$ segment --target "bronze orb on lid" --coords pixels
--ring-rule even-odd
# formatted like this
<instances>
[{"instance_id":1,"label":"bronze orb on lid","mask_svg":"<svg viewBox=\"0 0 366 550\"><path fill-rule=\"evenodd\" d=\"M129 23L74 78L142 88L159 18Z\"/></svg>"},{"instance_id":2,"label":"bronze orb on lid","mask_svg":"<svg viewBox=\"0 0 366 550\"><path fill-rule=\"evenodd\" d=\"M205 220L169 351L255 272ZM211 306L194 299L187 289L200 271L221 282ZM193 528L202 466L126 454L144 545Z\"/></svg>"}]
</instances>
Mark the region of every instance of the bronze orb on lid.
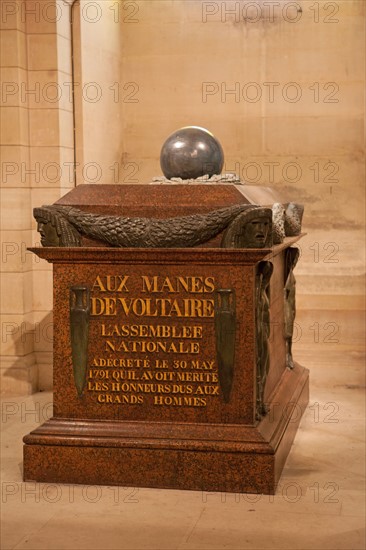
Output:
<instances>
[{"instance_id":1,"label":"bronze orb on lid","mask_svg":"<svg viewBox=\"0 0 366 550\"><path fill-rule=\"evenodd\" d=\"M223 168L224 162L224 155L222 147L220 143L214 135L206 129L196 126L187 126L176 131L169 136L163 145L160 157L160 163L164 176L168 179L174 178L189 179L195 179L206 175L211 176L220 174Z\"/></svg>"}]
</instances>

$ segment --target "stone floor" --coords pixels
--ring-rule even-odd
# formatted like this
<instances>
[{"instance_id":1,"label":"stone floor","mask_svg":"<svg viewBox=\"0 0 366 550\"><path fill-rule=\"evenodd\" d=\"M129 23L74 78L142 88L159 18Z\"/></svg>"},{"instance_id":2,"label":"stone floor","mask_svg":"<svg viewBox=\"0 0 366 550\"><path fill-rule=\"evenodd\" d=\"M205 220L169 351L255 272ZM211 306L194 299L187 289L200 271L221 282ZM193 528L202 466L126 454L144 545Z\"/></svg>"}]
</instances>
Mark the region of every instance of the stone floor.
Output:
<instances>
[{"instance_id":1,"label":"stone floor","mask_svg":"<svg viewBox=\"0 0 366 550\"><path fill-rule=\"evenodd\" d=\"M297 316L298 329L295 348L295 358L310 369L311 385L310 401L286 464L276 496L195 492L167 490L22 483L22 436L48 418L52 411L52 393L37 393L30 397L4 398L2 405L2 549L56 549L174 549L185 550L214 549L309 549L356 550L365 548L364 439L365 414L363 356L364 318L361 311L342 312L333 308L327 311L301 311Z\"/></svg>"}]
</instances>

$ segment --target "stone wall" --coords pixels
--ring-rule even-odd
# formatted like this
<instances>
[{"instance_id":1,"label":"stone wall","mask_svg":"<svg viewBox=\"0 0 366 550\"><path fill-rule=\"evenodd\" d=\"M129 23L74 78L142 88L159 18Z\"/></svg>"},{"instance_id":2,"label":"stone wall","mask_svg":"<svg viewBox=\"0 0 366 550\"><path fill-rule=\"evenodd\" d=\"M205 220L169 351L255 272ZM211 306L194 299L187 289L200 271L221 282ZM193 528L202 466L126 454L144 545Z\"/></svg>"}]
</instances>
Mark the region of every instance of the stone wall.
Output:
<instances>
[{"instance_id":1,"label":"stone wall","mask_svg":"<svg viewBox=\"0 0 366 550\"><path fill-rule=\"evenodd\" d=\"M71 1L5 0L1 5L1 144L2 148L1 209L1 278L1 391L10 394L26 394L52 386L52 267L25 250L29 246L40 245L32 212L33 207L52 203L75 186L72 85L71 28ZM73 14L74 34L76 140L79 183L85 173L90 179L101 172L104 161L109 165L118 158L119 145L119 104L114 102L110 105L106 97L94 103L94 91L119 81L119 24L106 15L114 13L108 9L114 2L100 2L105 16L93 23L100 13L93 11L93 3L83 2L74 6ZM99 182L112 183L114 173L109 169L109 178L99 178ZM112 135L112 127L116 138L112 147L104 134Z\"/></svg>"},{"instance_id":2,"label":"stone wall","mask_svg":"<svg viewBox=\"0 0 366 550\"><path fill-rule=\"evenodd\" d=\"M304 230L309 234L301 243L303 258L297 267L299 304L306 307L363 307L359 298L364 288L364 244L365 182L364 146L365 32L364 28L365 4L358 0L321 1L314 3L306 0L269 2L203 2L175 1L132 2L122 21L122 80L139 91L132 97L126 96L122 104L122 148L121 165L126 167L124 181L128 181L128 167L134 181L143 182L160 173L159 158L161 145L170 133L182 126L197 125L208 128L221 140L226 156L224 172L236 171L247 183L272 186L286 197L305 204Z\"/></svg>"},{"instance_id":3,"label":"stone wall","mask_svg":"<svg viewBox=\"0 0 366 550\"><path fill-rule=\"evenodd\" d=\"M1 7L1 69L2 91L1 124L2 165L1 216L2 241L1 348L2 392L24 394L52 386L52 275L50 266L27 253L26 247L39 242L31 208L57 200L77 183L143 183L160 174L159 157L162 143L174 129L191 124L207 127L218 136L226 153L225 172L238 172L246 182L271 186L305 205L304 229L309 233L301 243L303 258L297 268L300 307L314 308L362 307L363 279L364 166L363 115L365 31L363 0L276 2L204 2L192 0L77 2L72 10L75 90L75 134L73 124L71 36L71 0L3 0ZM74 158L79 163L74 174Z\"/></svg>"},{"instance_id":4,"label":"stone wall","mask_svg":"<svg viewBox=\"0 0 366 550\"><path fill-rule=\"evenodd\" d=\"M66 79L70 81L71 66L68 15L68 7L66 3L59 12L55 4L48 3L47 11L43 11L45 3L34 1L14 1L1 3L1 66L2 94L1 117L1 143L3 150L2 169L1 212L2 247L1 323L2 335L1 364L2 392L26 394L38 389L41 377L49 387L52 379L52 313L52 271L50 265L37 261L26 249L28 245L40 244L32 214L32 207L44 203L52 203L73 187L73 179L61 167L73 161L72 107L63 93L58 100L58 88Z\"/></svg>"}]
</instances>

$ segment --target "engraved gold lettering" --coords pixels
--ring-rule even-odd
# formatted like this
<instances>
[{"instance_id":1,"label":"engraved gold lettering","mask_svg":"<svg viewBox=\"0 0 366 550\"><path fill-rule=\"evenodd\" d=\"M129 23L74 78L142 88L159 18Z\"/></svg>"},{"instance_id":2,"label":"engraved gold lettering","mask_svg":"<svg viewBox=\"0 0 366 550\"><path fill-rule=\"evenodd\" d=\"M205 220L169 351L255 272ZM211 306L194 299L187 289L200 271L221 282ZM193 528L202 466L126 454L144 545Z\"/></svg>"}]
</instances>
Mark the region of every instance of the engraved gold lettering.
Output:
<instances>
[{"instance_id":1,"label":"engraved gold lettering","mask_svg":"<svg viewBox=\"0 0 366 550\"><path fill-rule=\"evenodd\" d=\"M190 292L189 282L189 278L188 277L184 277L181 276L177 277L177 287L179 291L181 288L188 293L189 292Z\"/></svg>"},{"instance_id":2,"label":"engraved gold lettering","mask_svg":"<svg viewBox=\"0 0 366 550\"><path fill-rule=\"evenodd\" d=\"M107 325L104 323L101 324L101 336L106 337L116 336L127 337L152 338L192 339L202 339L203 327L195 325L191 326L187 325L177 326L179 325L156 325Z\"/></svg>"},{"instance_id":3,"label":"engraved gold lettering","mask_svg":"<svg viewBox=\"0 0 366 550\"><path fill-rule=\"evenodd\" d=\"M112 297L107 297L103 298L91 297L91 315L96 316L100 315L113 316L117 314L116 307L116 298Z\"/></svg>"},{"instance_id":4,"label":"engraved gold lettering","mask_svg":"<svg viewBox=\"0 0 366 550\"><path fill-rule=\"evenodd\" d=\"M91 391L108 391L109 388L108 383L104 382L90 382L89 380L88 385L88 390Z\"/></svg>"},{"instance_id":5,"label":"engraved gold lettering","mask_svg":"<svg viewBox=\"0 0 366 550\"><path fill-rule=\"evenodd\" d=\"M154 396L153 405L180 406L188 406L197 407L206 406L206 399L197 397L165 396Z\"/></svg>"},{"instance_id":6,"label":"engraved gold lettering","mask_svg":"<svg viewBox=\"0 0 366 550\"><path fill-rule=\"evenodd\" d=\"M102 277L98 275L92 287L92 291L98 290L102 292L129 292L126 284L129 276L112 275L108 275L104 278L105 280L103 284Z\"/></svg>"},{"instance_id":7,"label":"engraved gold lettering","mask_svg":"<svg viewBox=\"0 0 366 550\"><path fill-rule=\"evenodd\" d=\"M126 298L118 298L118 300L121 304L124 312L126 316L129 315L130 309L131 309L132 299L128 299L128 302Z\"/></svg>"},{"instance_id":8,"label":"engraved gold lettering","mask_svg":"<svg viewBox=\"0 0 366 550\"><path fill-rule=\"evenodd\" d=\"M176 299L172 300L168 298L158 298L154 300L150 298L145 299L139 298L128 299L124 298L117 298L122 307L124 313L127 317L131 313L139 317L170 317L174 316L179 317L214 317L214 304L213 300L199 299L184 299L179 301ZM104 310L96 314L102 314ZM115 314L115 312L107 314Z\"/></svg>"},{"instance_id":9,"label":"engraved gold lettering","mask_svg":"<svg viewBox=\"0 0 366 550\"><path fill-rule=\"evenodd\" d=\"M109 359L101 358L93 358L93 366L98 367L112 367L117 368L115 367L130 368L150 368L151 364L149 359L131 358L132 359L118 358L107 358ZM107 374L104 376L108 377Z\"/></svg>"},{"instance_id":10,"label":"engraved gold lettering","mask_svg":"<svg viewBox=\"0 0 366 550\"><path fill-rule=\"evenodd\" d=\"M135 341L129 340L111 341L109 339L105 341L105 351L132 353L157 353L161 352L166 353L191 354L198 354L200 351L200 344L196 342L181 341L177 342L157 341Z\"/></svg>"},{"instance_id":11,"label":"engraved gold lettering","mask_svg":"<svg viewBox=\"0 0 366 550\"><path fill-rule=\"evenodd\" d=\"M182 291L189 293L213 293L215 289L214 278L210 277L203 278L202 276L178 276L173 279L170 277L150 276L142 275L142 292L151 293L161 293L165 292L170 293L178 293Z\"/></svg>"},{"instance_id":12,"label":"engraved gold lettering","mask_svg":"<svg viewBox=\"0 0 366 550\"><path fill-rule=\"evenodd\" d=\"M158 316L158 311L156 307L154 308L156 309L152 308L152 306L151 299L149 298L145 300L145 315L149 317L154 317Z\"/></svg>"},{"instance_id":13,"label":"engraved gold lettering","mask_svg":"<svg viewBox=\"0 0 366 550\"><path fill-rule=\"evenodd\" d=\"M133 395L120 395L102 394L98 394L97 401L100 403L109 403L132 404L143 404L143 396L141 395L137 396Z\"/></svg>"},{"instance_id":14,"label":"engraved gold lettering","mask_svg":"<svg viewBox=\"0 0 366 550\"><path fill-rule=\"evenodd\" d=\"M182 317L183 316L178 304L178 301L176 300L175 299L171 305L171 307L170 311L169 316L173 316L171 315L174 314L178 317Z\"/></svg>"},{"instance_id":15,"label":"engraved gold lettering","mask_svg":"<svg viewBox=\"0 0 366 550\"><path fill-rule=\"evenodd\" d=\"M205 382L218 383L218 378L217 373L213 373L181 372L176 372L177 381L185 382L189 381L190 382L196 382L200 383Z\"/></svg>"},{"instance_id":16,"label":"engraved gold lettering","mask_svg":"<svg viewBox=\"0 0 366 550\"><path fill-rule=\"evenodd\" d=\"M202 281L203 277L192 277L192 287L191 292L194 293L199 293L203 292L203 288Z\"/></svg>"},{"instance_id":17,"label":"engraved gold lettering","mask_svg":"<svg viewBox=\"0 0 366 550\"><path fill-rule=\"evenodd\" d=\"M197 386L195 393L197 394L212 395L219 395L218 390L219 392L219 387L217 386L207 385L203 385L201 386Z\"/></svg>"},{"instance_id":18,"label":"engraved gold lettering","mask_svg":"<svg viewBox=\"0 0 366 550\"><path fill-rule=\"evenodd\" d=\"M214 278L212 277L206 277L205 280L205 287L204 292L209 293L213 293L215 290L215 285Z\"/></svg>"},{"instance_id":19,"label":"engraved gold lettering","mask_svg":"<svg viewBox=\"0 0 366 550\"><path fill-rule=\"evenodd\" d=\"M142 292L147 292L149 293L158 292L157 283L158 285L158 278L157 276L151 277L146 276L142 276Z\"/></svg>"},{"instance_id":20,"label":"engraved gold lettering","mask_svg":"<svg viewBox=\"0 0 366 550\"><path fill-rule=\"evenodd\" d=\"M201 361L199 360L192 360L191 363L191 367L192 369L201 370L212 370L214 367L214 360Z\"/></svg>"},{"instance_id":21,"label":"engraved gold lettering","mask_svg":"<svg viewBox=\"0 0 366 550\"><path fill-rule=\"evenodd\" d=\"M170 277L166 277L163 282L161 286L161 292L167 292L172 293L176 292L169 278Z\"/></svg>"},{"instance_id":22,"label":"engraved gold lettering","mask_svg":"<svg viewBox=\"0 0 366 550\"><path fill-rule=\"evenodd\" d=\"M106 290L103 284L99 275L98 275L93 285L92 290L93 291L99 289L100 291L105 292Z\"/></svg>"},{"instance_id":23,"label":"engraved gold lettering","mask_svg":"<svg viewBox=\"0 0 366 550\"><path fill-rule=\"evenodd\" d=\"M219 395L218 375L215 360L191 358L200 354L207 325L199 324L201 319L214 318L214 300L204 295L213 294L215 290L215 278L198 275L191 276L183 275L175 276L141 275L139 279L141 285L139 291L143 295L122 296L129 291L129 275L97 275L91 289L97 295L91 296L91 315L103 318L98 328L99 346L103 346L102 356L91 358L87 387L97 401L104 404L136 405L144 403L170 407L207 407L207 397ZM211 328L207 334L212 334Z\"/></svg>"},{"instance_id":24,"label":"engraved gold lettering","mask_svg":"<svg viewBox=\"0 0 366 550\"><path fill-rule=\"evenodd\" d=\"M207 317L209 318L214 316L214 304L213 300L202 300L203 309L203 313L202 315L203 317Z\"/></svg>"},{"instance_id":25,"label":"engraved gold lettering","mask_svg":"<svg viewBox=\"0 0 366 550\"><path fill-rule=\"evenodd\" d=\"M117 291L118 292L129 292L128 287L127 289L126 283L129 277L130 276L124 276L123 278L120 276L118 276L119 281L119 285Z\"/></svg>"}]
</instances>

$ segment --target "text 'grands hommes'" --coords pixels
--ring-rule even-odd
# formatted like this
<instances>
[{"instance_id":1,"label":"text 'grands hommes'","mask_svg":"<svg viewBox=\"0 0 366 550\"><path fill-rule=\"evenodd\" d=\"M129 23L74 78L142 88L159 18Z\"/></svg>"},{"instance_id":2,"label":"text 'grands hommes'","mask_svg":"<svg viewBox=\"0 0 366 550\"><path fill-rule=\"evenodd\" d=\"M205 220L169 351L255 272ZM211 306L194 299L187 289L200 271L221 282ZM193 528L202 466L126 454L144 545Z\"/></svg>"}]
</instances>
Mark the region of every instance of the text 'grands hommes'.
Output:
<instances>
[{"instance_id":1,"label":"text 'grands hommes'","mask_svg":"<svg viewBox=\"0 0 366 550\"><path fill-rule=\"evenodd\" d=\"M92 287L92 293L98 293L99 297L91 296L91 316L116 316L121 314L126 316L133 315L140 317L160 317L195 318L214 317L214 299L204 297L205 294L213 294L215 290L215 282L213 277L193 276L181 276L169 277L140 275L139 280L141 284L139 292L148 296L130 297L130 275L110 275L102 276L98 275ZM158 294L171 295L181 293L197 295L193 297L159 297ZM113 296L107 296L102 293L113 293ZM136 292L136 282L133 286Z\"/></svg>"}]
</instances>

